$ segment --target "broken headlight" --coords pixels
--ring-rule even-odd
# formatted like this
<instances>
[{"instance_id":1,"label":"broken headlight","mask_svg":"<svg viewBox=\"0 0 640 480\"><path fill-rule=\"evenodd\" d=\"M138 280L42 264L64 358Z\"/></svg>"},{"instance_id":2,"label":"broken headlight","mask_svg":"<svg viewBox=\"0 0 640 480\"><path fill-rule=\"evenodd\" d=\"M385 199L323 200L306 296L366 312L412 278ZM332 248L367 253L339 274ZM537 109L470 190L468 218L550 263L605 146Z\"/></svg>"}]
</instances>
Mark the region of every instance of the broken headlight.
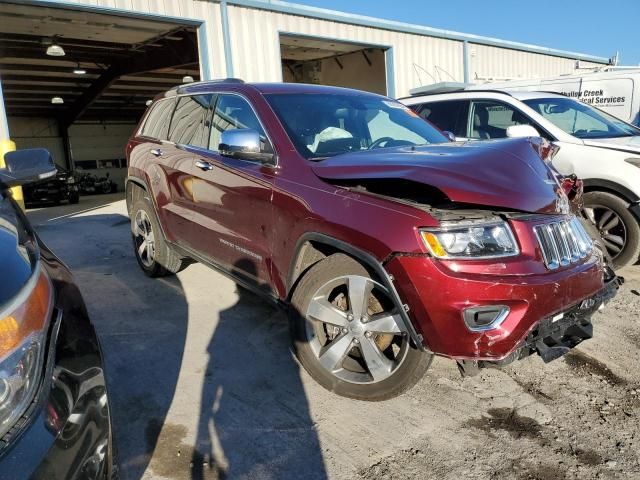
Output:
<instances>
[{"instance_id":1,"label":"broken headlight","mask_svg":"<svg viewBox=\"0 0 640 480\"><path fill-rule=\"evenodd\" d=\"M0 310L0 437L4 436L24 413L32 402L41 377L47 328L52 304L52 287L45 273L38 269L32 278L18 295L16 300Z\"/></svg>"},{"instance_id":2,"label":"broken headlight","mask_svg":"<svg viewBox=\"0 0 640 480\"><path fill-rule=\"evenodd\" d=\"M494 221L490 223L462 222L443 223L441 227L436 229L425 229L420 231L421 238L429 251L435 257L445 259L480 259L513 256L518 254L519 250L514 236L508 224L502 221Z\"/></svg>"}]
</instances>

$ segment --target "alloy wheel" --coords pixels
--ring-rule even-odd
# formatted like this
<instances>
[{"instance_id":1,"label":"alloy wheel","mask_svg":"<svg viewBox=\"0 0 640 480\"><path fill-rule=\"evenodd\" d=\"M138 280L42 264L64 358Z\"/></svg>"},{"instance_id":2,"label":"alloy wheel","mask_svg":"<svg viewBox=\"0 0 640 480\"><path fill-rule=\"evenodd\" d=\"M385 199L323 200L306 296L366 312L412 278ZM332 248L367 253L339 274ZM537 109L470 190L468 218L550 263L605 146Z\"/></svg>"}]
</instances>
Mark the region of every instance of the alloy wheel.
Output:
<instances>
[{"instance_id":1,"label":"alloy wheel","mask_svg":"<svg viewBox=\"0 0 640 480\"><path fill-rule=\"evenodd\" d=\"M318 289L312 297L306 312L307 338L311 348L321 366L333 375L347 382L361 384L377 383L391 376L403 362L409 348L409 342L401 317L395 308L385 287L369 278L357 275L349 275L333 279Z\"/></svg>"},{"instance_id":2,"label":"alloy wheel","mask_svg":"<svg viewBox=\"0 0 640 480\"><path fill-rule=\"evenodd\" d=\"M625 224L618 214L610 208L600 205L592 205L584 208L586 215L594 224L598 230L602 238L606 248L611 258L614 259L621 254L625 247L627 242L627 232Z\"/></svg>"},{"instance_id":3,"label":"alloy wheel","mask_svg":"<svg viewBox=\"0 0 640 480\"><path fill-rule=\"evenodd\" d=\"M147 213L143 210L138 210L135 216L133 227L133 233L137 255L144 266L149 268L153 266L155 255L155 238L151 222Z\"/></svg>"}]
</instances>

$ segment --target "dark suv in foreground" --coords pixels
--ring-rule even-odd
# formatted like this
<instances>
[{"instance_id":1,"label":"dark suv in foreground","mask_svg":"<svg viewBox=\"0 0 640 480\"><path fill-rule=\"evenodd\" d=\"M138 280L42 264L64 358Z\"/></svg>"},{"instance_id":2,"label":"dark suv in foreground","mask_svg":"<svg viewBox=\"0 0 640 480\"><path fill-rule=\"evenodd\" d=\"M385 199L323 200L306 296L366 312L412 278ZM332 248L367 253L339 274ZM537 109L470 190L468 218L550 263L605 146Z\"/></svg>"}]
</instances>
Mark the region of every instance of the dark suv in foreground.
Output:
<instances>
[{"instance_id":1,"label":"dark suv in foreground","mask_svg":"<svg viewBox=\"0 0 640 480\"><path fill-rule=\"evenodd\" d=\"M127 199L135 251L141 268L151 277L174 273L194 259L228 274L239 283L264 294L289 307L294 348L302 365L321 385L341 395L372 401L395 396L414 384L428 368L435 354L455 359L465 373L490 365L502 365L537 352L548 362L592 335L591 315L616 293L618 284L581 220L570 213L569 202L556 176L543 159L546 150L539 139L511 139L497 142L455 143L403 105L387 97L347 89L295 84L248 84L232 79L180 86L156 98L128 144Z\"/></svg>"},{"instance_id":2,"label":"dark suv in foreground","mask_svg":"<svg viewBox=\"0 0 640 480\"><path fill-rule=\"evenodd\" d=\"M0 168L0 317L0 476L1 480L104 479L115 478L109 404L104 372L102 351L78 288L66 266L43 244L12 197L9 187L55 178L56 171L49 153L43 149L29 149L7 153L4 157L8 168Z\"/></svg>"}]
</instances>

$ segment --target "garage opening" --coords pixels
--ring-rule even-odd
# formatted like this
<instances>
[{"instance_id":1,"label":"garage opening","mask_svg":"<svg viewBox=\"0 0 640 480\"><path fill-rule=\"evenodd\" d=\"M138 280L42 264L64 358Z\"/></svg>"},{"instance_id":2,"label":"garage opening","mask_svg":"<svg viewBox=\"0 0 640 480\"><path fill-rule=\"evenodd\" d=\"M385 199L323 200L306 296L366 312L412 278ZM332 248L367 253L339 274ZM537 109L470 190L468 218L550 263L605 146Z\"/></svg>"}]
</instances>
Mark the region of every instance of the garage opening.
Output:
<instances>
[{"instance_id":1,"label":"garage opening","mask_svg":"<svg viewBox=\"0 0 640 480\"><path fill-rule=\"evenodd\" d=\"M338 41L332 41L319 38L280 34L280 44L283 82L305 83L347 87L359 89L381 94L387 94L386 74L386 49L363 44Z\"/></svg>"},{"instance_id":2,"label":"garage opening","mask_svg":"<svg viewBox=\"0 0 640 480\"><path fill-rule=\"evenodd\" d=\"M75 178L86 178L88 182L108 177L118 190L122 190L126 173L124 149L128 138L146 108L146 102L159 93L181 83L199 80L200 72L196 25L139 16L98 12L94 10L0 2L0 74L11 136L18 148L44 147L49 150L60 168L75 172ZM114 190L101 184L100 191Z\"/></svg>"}]
</instances>

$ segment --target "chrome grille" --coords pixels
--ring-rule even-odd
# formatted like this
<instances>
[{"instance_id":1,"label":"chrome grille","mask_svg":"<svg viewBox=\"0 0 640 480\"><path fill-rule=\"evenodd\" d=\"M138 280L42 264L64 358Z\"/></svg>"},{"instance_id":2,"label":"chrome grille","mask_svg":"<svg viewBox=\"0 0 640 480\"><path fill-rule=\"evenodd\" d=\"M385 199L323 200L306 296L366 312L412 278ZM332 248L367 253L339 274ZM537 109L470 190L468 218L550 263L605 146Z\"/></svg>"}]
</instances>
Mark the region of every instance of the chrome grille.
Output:
<instances>
[{"instance_id":1,"label":"chrome grille","mask_svg":"<svg viewBox=\"0 0 640 480\"><path fill-rule=\"evenodd\" d=\"M578 219L574 216L569 219L548 223L534 227L534 230L541 248L545 264L550 269L554 269L574 263L587 256L593 247L591 239Z\"/></svg>"}]
</instances>

